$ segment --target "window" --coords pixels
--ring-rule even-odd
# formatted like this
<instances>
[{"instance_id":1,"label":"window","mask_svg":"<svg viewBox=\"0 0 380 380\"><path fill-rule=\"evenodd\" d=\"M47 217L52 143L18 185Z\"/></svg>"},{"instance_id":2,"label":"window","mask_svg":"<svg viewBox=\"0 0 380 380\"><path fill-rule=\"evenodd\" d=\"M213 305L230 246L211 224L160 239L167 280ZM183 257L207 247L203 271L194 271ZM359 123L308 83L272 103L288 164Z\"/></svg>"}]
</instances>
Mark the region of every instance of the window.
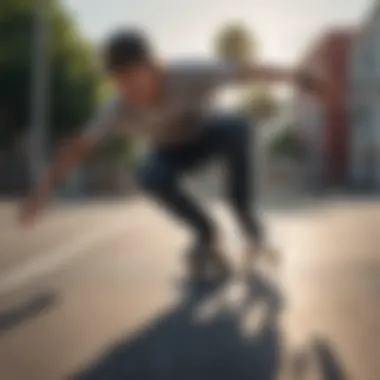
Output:
<instances>
[{"instance_id":1,"label":"window","mask_svg":"<svg viewBox=\"0 0 380 380\"><path fill-rule=\"evenodd\" d=\"M361 140L368 139L371 132L371 128L372 116L371 111L368 107L362 106L356 106L351 113L354 138Z\"/></svg>"},{"instance_id":2,"label":"window","mask_svg":"<svg viewBox=\"0 0 380 380\"><path fill-rule=\"evenodd\" d=\"M375 39L376 44L375 44L374 48L376 55L376 76L379 77L380 77L380 28L377 30L376 31Z\"/></svg>"},{"instance_id":3,"label":"window","mask_svg":"<svg viewBox=\"0 0 380 380\"><path fill-rule=\"evenodd\" d=\"M366 71L365 58L364 50L362 45L358 45L354 47L352 56L351 61L351 70L350 70L352 77L354 83L360 82L362 79Z\"/></svg>"}]
</instances>

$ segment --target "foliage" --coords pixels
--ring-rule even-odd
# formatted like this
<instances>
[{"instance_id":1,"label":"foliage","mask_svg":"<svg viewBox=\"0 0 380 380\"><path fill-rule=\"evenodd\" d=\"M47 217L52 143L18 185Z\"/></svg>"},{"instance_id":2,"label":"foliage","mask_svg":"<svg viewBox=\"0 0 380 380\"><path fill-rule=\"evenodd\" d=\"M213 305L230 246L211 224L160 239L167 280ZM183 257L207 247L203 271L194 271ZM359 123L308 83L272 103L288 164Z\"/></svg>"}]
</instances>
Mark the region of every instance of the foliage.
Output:
<instances>
[{"instance_id":1,"label":"foliage","mask_svg":"<svg viewBox=\"0 0 380 380\"><path fill-rule=\"evenodd\" d=\"M301 138L297 131L293 126L289 125L284 128L274 139L271 143L269 147L270 154L273 158L277 159L286 158L291 158L296 160L300 160L304 157L305 153L305 148Z\"/></svg>"},{"instance_id":2,"label":"foliage","mask_svg":"<svg viewBox=\"0 0 380 380\"><path fill-rule=\"evenodd\" d=\"M275 97L268 87L260 86L255 86L250 89L245 97L243 97L242 108L243 110L248 116L262 121L270 118L274 116L278 110L278 103Z\"/></svg>"},{"instance_id":3,"label":"foliage","mask_svg":"<svg viewBox=\"0 0 380 380\"><path fill-rule=\"evenodd\" d=\"M217 56L222 59L240 63L247 64L257 59L257 42L253 33L241 23L231 23L222 27L215 40L215 51ZM242 93L241 110L250 117L262 120L273 116L277 110L277 103L275 98L268 87L258 85L250 86L247 93Z\"/></svg>"},{"instance_id":4,"label":"foliage","mask_svg":"<svg viewBox=\"0 0 380 380\"><path fill-rule=\"evenodd\" d=\"M215 42L215 52L218 57L224 60L230 60L242 63L246 63L256 58L257 52L257 45L254 37L250 30L240 23L232 23L223 27L216 37Z\"/></svg>"},{"instance_id":5,"label":"foliage","mask_svg":"<svg viewBox=\"0 0 380 380\"><path fill-rule=\"evenodd\" d=\"M48 35L50 68L49 91L51 95L49 99L49 124L51 128L49 134L51 139L58 139L71 134L77 128L81 126L96 105L97 99L97 89L100 79L90 45L80 35L71 16L58 0L45 0L49 8L48 17ZM39 4L32 0L1 0L0 5L0 135L2 147L8 146L18 137L26 133L30 122L30 115L32 60L36 22L35 7Z\"/></svg>"}]
</instances>

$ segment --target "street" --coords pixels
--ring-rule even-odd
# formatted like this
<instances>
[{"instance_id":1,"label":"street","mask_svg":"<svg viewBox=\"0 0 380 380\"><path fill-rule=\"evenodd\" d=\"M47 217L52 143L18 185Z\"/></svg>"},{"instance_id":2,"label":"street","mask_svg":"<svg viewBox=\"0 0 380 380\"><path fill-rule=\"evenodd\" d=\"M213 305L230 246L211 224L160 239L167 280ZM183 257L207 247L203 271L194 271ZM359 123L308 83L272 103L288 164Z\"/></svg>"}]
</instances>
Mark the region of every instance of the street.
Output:
<instances>
[{"instance_id":1,"label":"street","mask_svg":"<svg viewBox=\"0 0 380 380\"><path fill-rule=\"evenodd\" d=\"M182 259L190 240L184 229L144 199L101 201L54 207L31 229L23 229L16 224L16 203L0 202L0 236L1 242L0 269L0 379L8 380L177 379L223 379L378 380L380 371L379 355L380 351L380 203L374 200L337 199L304 203L301 207L263 207L263 214L271 242L279 249L280 261L277 265L261 259L247 278L238 275L219 287L200 290L190 296L184 282ZM230 259L238 269L241 261L239 236L226 207L214 201L212 209L221 227Z\"/></svg>"}]
</instances>

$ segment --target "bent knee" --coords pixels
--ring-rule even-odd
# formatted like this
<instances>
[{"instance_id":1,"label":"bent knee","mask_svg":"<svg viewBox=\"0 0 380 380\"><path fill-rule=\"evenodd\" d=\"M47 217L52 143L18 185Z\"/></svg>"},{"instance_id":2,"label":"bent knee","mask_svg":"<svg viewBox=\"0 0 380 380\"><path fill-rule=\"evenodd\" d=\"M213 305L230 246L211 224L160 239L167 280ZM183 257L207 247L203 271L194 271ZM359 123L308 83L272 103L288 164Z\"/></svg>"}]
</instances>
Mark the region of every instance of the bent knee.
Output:
<instances>
[{"instance_id":1,"label":"bent knee","mask_svg":"<svg viewBox=\"0 0 380 380\"><path fill-rule=\"evenodd\" d=\"M145 190L151 192L158 192L170 186L174 179L174 177L169 169L165 166L161 164L157 163L146 163L141 165L138 171L137 176L139 185Z\"/></svg>"},{"instance_id":2,"label":"bent knee","mask_svg":"<svg viewBox=\"0 0 380 380\"><path fill-rule=\"evenodd\" d=\"M243 116L235 115L230 115L220 120L220 126L223 132L223 135L228 139L230 143L236 141L245 141L249 137L252 126L253 128L251 121L247 118Z\"/></svg>"},{"instance_id":3,"label":"bent knee","mask_svg":"<svg viewBox=\"0 0 380 380\"><path fill-rule=\"evenodd\" d=\"M234 135L238 141L245 141L249 138L252 126L250 120L244 117L236 117L234 120L234 126L233 131Z\"/></svg>"}]
</instances>

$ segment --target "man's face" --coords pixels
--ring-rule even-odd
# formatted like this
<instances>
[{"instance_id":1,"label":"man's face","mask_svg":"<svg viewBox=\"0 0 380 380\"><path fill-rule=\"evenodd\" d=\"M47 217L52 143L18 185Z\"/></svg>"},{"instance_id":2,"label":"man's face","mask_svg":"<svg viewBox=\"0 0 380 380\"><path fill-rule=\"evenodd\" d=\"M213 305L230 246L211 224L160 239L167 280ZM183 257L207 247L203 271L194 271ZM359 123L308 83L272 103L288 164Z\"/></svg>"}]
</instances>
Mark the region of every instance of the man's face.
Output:
<instances>
[{"instance_id":1,"label":"man's face","mask_svg":"<svg viewBox=\"0 0 380 380\"><path fill-rule=\"evenodd\" d=\"M120 70L113 75L114 82L119 91L127 97L133 103L144 105L154 102L157 98L160 88L160 79L158 71L151 65L147 64L140 64L124 69Z\"/></svg>"}]
</instances>

